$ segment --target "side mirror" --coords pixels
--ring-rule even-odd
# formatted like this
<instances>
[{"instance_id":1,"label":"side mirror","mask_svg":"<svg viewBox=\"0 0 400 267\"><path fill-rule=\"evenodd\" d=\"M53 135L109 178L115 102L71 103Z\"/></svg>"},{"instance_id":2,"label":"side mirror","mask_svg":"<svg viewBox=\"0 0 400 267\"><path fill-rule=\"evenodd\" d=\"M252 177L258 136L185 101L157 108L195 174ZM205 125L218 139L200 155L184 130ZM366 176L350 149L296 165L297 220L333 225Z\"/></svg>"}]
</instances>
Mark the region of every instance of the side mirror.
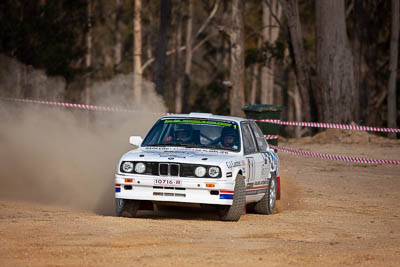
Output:
<instances>
[{"instance_id":1,"label":"side mirror","mask_svg":"<svg viewBox=\"0 0 400 267\"><path fill-rule=\"evenodd\" d=\"M134 145L139 147L141 145L143 140L142 137L138 136L130 136L129 140L130 144Z\"/></svg>"}]
</instances>

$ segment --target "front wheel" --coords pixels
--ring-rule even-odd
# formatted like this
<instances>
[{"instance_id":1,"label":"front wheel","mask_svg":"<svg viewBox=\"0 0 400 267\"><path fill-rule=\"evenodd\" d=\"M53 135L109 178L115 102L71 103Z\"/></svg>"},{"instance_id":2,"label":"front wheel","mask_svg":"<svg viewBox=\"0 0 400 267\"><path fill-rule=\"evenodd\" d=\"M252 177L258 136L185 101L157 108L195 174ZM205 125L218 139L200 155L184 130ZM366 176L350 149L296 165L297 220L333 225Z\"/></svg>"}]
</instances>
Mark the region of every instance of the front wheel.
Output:
<instances>
[{"instance_id":1,"label":"front wheel","mask_svg":"<svg viewBox=\"0 0 400 267\"><path fill-rule=\"evenodd\" d=\"M221 220L224 221L238 221L243 213L245 205L245 182L242 175L238 174L236 178L234 192L232 205L230 206L218 206L218 212Z\"/></svg>"},{"instance_id":2,"label":"front wheel","mask_svg":"<svg viewBox=\"0 0 400 267\"><path fill-rule=\"evenodd\" d=\"M136 200L125 199L121 199L117 198L115 201L116 212L117 216L122 217L127 217L131 218L135 217L138 210L139 209L140 201Z\"/></svg>"},{"instance_id":3,"label":"front wheel","mask_svg":"<svg viewBox=\"0 0 400 267\"><path fill-rule=\"evenodd\" d=\"M256 203L255 207L254 208L255 212L262 214L273 214L275 206L276 197L277 191L277 180L275 172L271 177L268 189L266 193L260 201Z\"/></svg>"}]
</instances>

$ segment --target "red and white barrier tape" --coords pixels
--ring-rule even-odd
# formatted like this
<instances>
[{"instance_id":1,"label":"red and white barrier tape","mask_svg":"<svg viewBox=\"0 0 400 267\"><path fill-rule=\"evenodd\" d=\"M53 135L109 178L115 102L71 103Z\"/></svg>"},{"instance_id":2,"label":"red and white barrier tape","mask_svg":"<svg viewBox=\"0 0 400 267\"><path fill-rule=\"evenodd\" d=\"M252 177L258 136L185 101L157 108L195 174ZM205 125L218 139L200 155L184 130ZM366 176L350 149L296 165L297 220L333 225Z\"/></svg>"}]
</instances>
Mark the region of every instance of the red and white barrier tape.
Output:
<instances>
[{"instance_id":1,"label":"red and white barrier tape","mask_svg":"<svg viewBox=\"0 0 400 267\"><path fill-rule=\"evenodd\" d=\"M376 132L391 132L400 133L400 129L390 128L382 128L366 126L352 125L337 124L331 123L306 122L292 122L277 120L264 119L262 120L253 120L259 122L264 122L289 126L300 126L307 127L326 128L330 128L348 130L373 131Z\"/></svg>"},{"instance_id":2,"label":"red and white barrier tape","mask_svg":"<svg viewBox=\"0 0 400 267\"><path fill-rule=\"evenodd\" d=\"M372 164L387 164L400 165L400 161L396 160L381 160L335 155L325 154L306 151L270 145L271 147L280 151L292 154L315 158L319 158L331 160L335 160L347 162ZM400 132L400 129L382 128L363 126L320 123L298 122L288 122L277 120L253 120L263 122L279 124L283 125L312 127L329 128L352 130L376 131L385 132ZM0 97L3 100L27 103L41 104L65 107L68 108L74 108L86 110L100 111L121 112L138 112L133 110L103 106L88 105L82 104L77 104L49 101L45 101L26 99L8 98ZM265 135L265 139L278 139L279 135ZM164 115L171 115L174 113L161 113Z\"/></svg>"},{"instance_id":3,"label":"red and white barrier tape","mask_svg":"<svg viewBox=\"0 0 400 267\"><path fill-rule=\"evenodd\" d=\"M400 129L388 128L382 128L366 126L352 125L337 124L329 123L307 122L292 122L277 120L264 119L262 120L252 120L259 122L264 122L289 126L299 126L308 127L325 128L329 128L349 130L371 131L380 132L391 132L400 133ZM49 101L33 100L29 99L9 98L0 97L0 99L8 101L20 102L29 103L50 105L71 108L75 108L85 110L101 111L120 112L140 112L140 111L128 109L117 108L104 106L100 106L80 104L65 103L61 102ZM174 115L174 113L154 113L160 115Z\"/></svg>"},{"instance_id":4,"label":"red and white barrier tape","mask_svg":"<svg viewBox=\"0 0 400 267\"><path fill-rule=\"evenodd\" d=\"M82 104L77 104L58 102L52 101L48 101L34 100L28 99L8 98L3 98L3 97L0 99L10 101L27 103L42 104L47 105L58 106L68 108L75 108L85 110L100 111L121 112L134 112L133 110L103 106L99 106Z\"/></svg>"},{"instance_id":5,"label":"red and white barrier tape","mask_svg":"<svg viewBox=\"0 0 400 267\"><path fill-rule=\"evenodd\" d=\"M277 146L270 145L270 147L271 147L279 151L302 156L332 160L333 160L356 163L375 164L385 164L400 165L400 161L398 160L382 160L363 158L344 156L319 153L288 148Z\"/></svg>"},{"instance_id":6,"label":"red and white barrier tape","mask_svg":"<svg viewBox=\"0 0 400 267\"><path fill-rule=\"evenodd\" d=\"M277 139L280 137L277 135L264 135L265 139L270 140Z\"/></svg>"},{"instance_id":7,"label":"red and white barrier tape","mask_svg":"<svg viewBox=\"0 0 400 267\"><path fill-rule=\"evenodd\" d=\"M28 99L8 98L0 97L1 101L2 100L27 103L40 104L56 106L68 108L75 108L83 110L99 111L114 112L140 112L142 111L128 109L118 108L105 106L101 106L82 104L77 104L60 102L50 101L45 101ZM153 114L162 115L172 115L175 113L155 113Z\"/></svg>"}]
</instances>

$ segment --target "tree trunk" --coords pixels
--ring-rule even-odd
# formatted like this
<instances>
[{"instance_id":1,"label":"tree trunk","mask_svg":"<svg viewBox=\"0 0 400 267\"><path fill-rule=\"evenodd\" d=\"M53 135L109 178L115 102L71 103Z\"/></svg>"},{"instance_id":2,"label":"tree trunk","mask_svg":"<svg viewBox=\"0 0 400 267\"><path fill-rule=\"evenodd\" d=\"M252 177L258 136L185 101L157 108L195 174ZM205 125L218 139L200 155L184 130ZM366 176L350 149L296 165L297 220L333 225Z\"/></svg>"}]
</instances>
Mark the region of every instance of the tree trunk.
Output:
<instances>
[{"instance_id":1,"label":"tree trunk","mask_svg":"<svg viewBox=\"0 0 400 267\"><path fill-rule=\"evenodd\" d=\"M362 59L362 29L363 31L362 24L362 17L363 15L361 11L363 3L363 0L354 0L353 21L354 25L354 29L353 33L354 37L352 44L353 48L354 64L354 69L355 91L354 99L355 105L355 120L360 122L361 118L361 104L360 100L361 82L361 73L362 73L361 69Z\"/></svg>"},{"instance_id":2,"label":"tree trunk","mask_svg":"<svg viewBox=\"0 0 400 267\"><path fill-rule=\"evenodd\" d=\"M250 97L250 101L249 101L251 105L257 104L256 103L258 82L259 70L259 64L257 63L255 64L254 64L252 72L252 79Z\"/></svg>"},{"instance_id":3,"label":"tree trunk","mask_svg":"<svg viewBox=\"0 0 400 267\"><path fill-rule=\"evenodd\" d=\"M175 43L175 76L176 80L175 93L175 112L178 113L182 113L182 86L183 81L181 68L182 64L181 63L182 59L181 55L182 55L180 47L181 47L182 31L182 3L181 1L178 5L177 16L176 20Z\"/></svg>"},{"instance_id":4,"label":"tree trunk","mask_svg":"<svg viewBox=\"0 0 400 267\"><path fill-rule=\"evenodd\" d=\"M317 73L321 92L323 107L323 118L325 122L347 123L355 119L354 114L355 114L354 91L355 86L353 64L353 58L349 48L346 30L344 0L319 0L315 1L316 11L316 51Z\"/></svg>"},{"instance_id":5,"label":"tree trunk","mask_svg":"<svg viewBox=\"0 0 400 267\"><path fill-rule=\"evenodd\" d=\"M378 65L370 60L376 57L372 56L371 55L376 53L376 49L372 48L373 44L365 33L365 29L369 28L368 14L371 13L367 11L364 5L365 1L361 0L354 0L354 8L353 15L354 31L353 50L354 62L355 84L356 96L355 100L356 106L356 114L358 121L362 121L368 124L368 116L370 103L372 103L370 95L371 87L375 87L375 85L369 85L369 81L374 75L374 68L370 68L369 65ZM376 36L376 34L372 31L367 35ZM375 51L371 53L373 49Z\"/></svg>"},{"instance_id":6,"label":"tree trunk","mask_svg":"<svg viewBox=\"0 0 400 267\"><path fill-rule=\"evenodd\" d=\"M253 67L252 74L252 78L250 96L250 104L252 104L252 105L257 103L258 87L259 83L258 83L260 76L259 78L260 68L260 64L257 62L256 62ZM257 49L260 50L262 45L262 38L259 37L257 43Z\"/></svg>"},{"instance_id":7,"label":"tree trunk","mask_svg":"<svg viewBox=\"0 0 400 267\"><path fill-rule=\"evenodd\" d=\"M292 100L290 101L293 107L293 110L295 121L301 121L301 101L300 94L298 88L297 83L295 83L288 92L288 96ZM301 136L301 128L299 127L295 127L294 132L296 138L302 137ZM289 79L291 80L296 80L295 75L291 70L289 76L289 77L293 76L294 77Z\"/></svg>"},{"instance_id":8,"label":"tree trunk","mask_svg":"<svg viewBox=\"0 0 400 267\"><path fill-rule=\"evenodd\" d=\"M86 58L86 67L88 71L89 69L89 73L86 74L85 83L85 104L90 104L90 97L91 93L90 84L90 69L92 65L92 55L91 57L92 49L92 1L88 0L87 5L87 24L88 30L86 38L87 51Z\"/></svg>"},{"instance_id":9,"label":"tree trunk","mask_svg":"<svg viewBox=\"0 0 400 267\"><path fill-rule=\"evenodd\" d=\"M230 114L233 116L243 117L244 115L242 108L244 105L244 77L245 73L244 71L245 67L244 62L244 22L243 20L244 4L243 0L232 0L232 20L231 43L231 64L230 77L232 85L230 97Z\"/></svg>"},{"instance_id":10,"label":"tree trunk","mask_svg":"<svg viewBox=\"0 0 400 267\"><path fill-rule=\"evenodd\" d=\"M263 44L268 44L273 45L276 41L279 36L279 29L277 21L273 17L272 11L278 20L281 15L282 10L278 0L270 0L270 7L268 7L265 1L262 1L262 19L263 31L262 29ZM274 101L274 59L272 58L267 62L265 63L261 69L261 103L266 104L272 104Z\"/></svg>"},{"instance_id":11,"label":"tree trunk","mask_svg":"<svg viewBox=\"0 0 400 267\"><path fill-rule=\"evenodd\" d=\"M280 0L281 5L286 18L288 23L289 30L291 42L293 50L294 56L296 75L296 82L300 93L303 110L303 116L304 120L311 121L311 103L310 98L311 86L311 82L309 70L304 48L303 42L303 38L299 14L298 5L298 0Z\"/></svg>"},{"instance_id":12,"label":"tree trunk","mask_svg":"<svg viewBox=\"0 0 400 267\"><path fill-rule=\"evenodd\" d=\"M270 84L269 80L271 77L270 68L270 64L266 62L265 62L261 69L261 92L260 99L262 104L272 104L272 102L273 88L269 88ZM265 1L262 1L262 30L263 44L265 45L269 43L269 36L270 22L271 14L269 9Z\"/></svg>"},{"instance_id":13,"label":"tree trunk","mask_svg":"<svg viewBox=\"0 0 400 267\"><path fill-rule=\"evenodd\" d=\"M141 61L142 51L142 44L141 21L141 0L135 0L134 19L133 23L134 41L133 65L133 77L134 103L137 104L141 103L142 95L142 65Z\"/></svg>"},{"instance_id":14,"label":"tree trunk","mask_svg":"<svg viewBox=\"0 0 400 267\"><path fill-rule=\"evenodd\" d=\"M153 41L153 34L151 33L147 33L146 35L145 33L146 42L146 46L145 51L147 59L147 61L152 58L153 58ZM148 80L150 81L154 79L153 78L152 75L155 74L151 71L149 71L145 72L145 64L147 63L143 63L142 66L142 72L144 76ZM154 22L155 18L153 16L149 15L148 18L148 24L152 26L152 25L156 24Z\"/></svg>"},{"instance_id":15,"label":"tree trunk","mask_svg":"<svg viewBox=\"0 0 400 267\"><path fill-rule=\"evenodd\" d=\"M185 60L184 89L183 97L186 98L188 97L190 86L190 77L192 62L192 42L193 20L193 0L188 0L188 10L187 19L186 40L186 45Z\"/></svg>"},{"instance_id":16,"label":"tree trunk","mask_svg":"<svg viewBox=\"0 0 400 267\"><path fill-rule=\"evenodd\" d=\"M121 19L123 3L123 0L116 0L116 6L115 13L116 11L115 20L115 46L114 50L115 56L114 54L115 59L114 66L114 71L117 73L121 71L122 50L121 28L122 23Z\"/></svg>"},{"instance_id":17,"label":"tree trunk","mask_svg":"<svg viewBox=\"0 0 400 267\"><path fill-rule=\"evenodd\" d=\"M397 98L396 93L396 87L398 59L399 27L399 0L392 0L392 20L391 31L390 54L390 60L389 65L390 75L388 87L388 93L387 97L388 107L388 128L397 128L397 113L396 102ZM397 134L393 133L389 137L395 138Z\"/></svg>"},{"instance_id":18,"label":"tree trunk","mask_svg":"<svg viewBox=\"0 0 400 267\"><path fill-rule=\"evenodd\" d=\"M159 31L156 48L155 63L155 86L156 92L160 95L164 95L165 87L164 89L165 83L165 68L166 52L168 45L168 37L170 29L171 21L171 16L172 4L171 0L162 0L161 2Z\"/></svg>"},{"instance_id":19,"label":"tree trunk","mask_svg":"<svg viewBox=\"0 0 400 267\"><path fill-rule=\"evenodd\" d=\"M258 63L257 63L253 65L252 74L251 88L250 95L250 101L249 101L251 105L256 104L257 100L257 94L259 74L259 68L260 68Z\"/></svg>"}]
</instances>

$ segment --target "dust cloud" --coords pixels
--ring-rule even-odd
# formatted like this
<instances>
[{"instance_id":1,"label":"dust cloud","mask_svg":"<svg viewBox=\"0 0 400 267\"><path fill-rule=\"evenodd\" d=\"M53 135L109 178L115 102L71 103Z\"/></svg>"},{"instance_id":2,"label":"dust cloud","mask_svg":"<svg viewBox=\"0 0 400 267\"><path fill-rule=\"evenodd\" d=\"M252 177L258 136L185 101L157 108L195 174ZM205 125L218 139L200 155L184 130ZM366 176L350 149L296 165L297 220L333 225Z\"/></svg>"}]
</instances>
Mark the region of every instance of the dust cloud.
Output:
<instances>
[{"instance_id":1,"label":"dust cloud","mask_svg":"<svg viewBox=\"0 0 400 267\"><path fill-rule=\"evenodd\" d=\"M143 103L139 106L129 108L138 110L134 112L107 112L75 110L41 105L0 101L0 199L32 201L53 205L63 205L74 208L106 215L114 214L114 175L119 158L124 153L133 148L129 143L129 135L144 135L154 123L160 115L155 113L165 111L163 103L150 88L146 88ZM130 99L129 94L130 90L121 90L111 97L110 92L116 88L132 88L126 86L127 81L132 80L132 75L124 75L116 78L108 83L94 84L92 90L97 93L92 96L95 103L126 107Z\"/></svg>"}]
</instances>

